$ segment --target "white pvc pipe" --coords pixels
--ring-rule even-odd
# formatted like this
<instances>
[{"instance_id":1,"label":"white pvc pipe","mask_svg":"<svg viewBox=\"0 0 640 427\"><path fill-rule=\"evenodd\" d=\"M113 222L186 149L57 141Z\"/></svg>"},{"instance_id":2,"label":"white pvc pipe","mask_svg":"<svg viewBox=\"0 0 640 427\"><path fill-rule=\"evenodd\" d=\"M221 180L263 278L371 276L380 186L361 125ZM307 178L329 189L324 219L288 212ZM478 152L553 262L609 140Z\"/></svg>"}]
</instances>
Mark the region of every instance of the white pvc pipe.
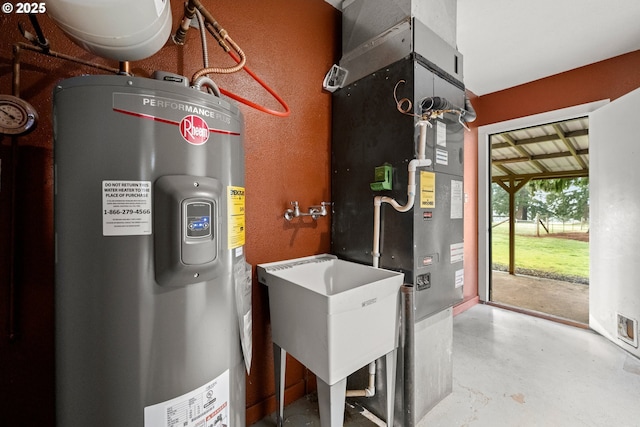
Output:
<instances>
[{"instance_id":1,"label":"white pvc pipe","mask_svg":"<svg viewBox=\"0 0 640 427\"><path fill-rule=\"evenodd\" d=\"M380 248L380 211L382 203L389 203L397 212L407 212L413 208L415 201L415 173L418 167L425 167L431 165L431 160L425 158L426 144L426 127L431 125L428 121L420 121L416 124L420 127L418 154L418 159L414 159L409 162L408 169L408 179L407 194L408 198L405 205L400 205L396 200L386 196L376 196L374 199L374 216L373 247L372 254L373 260L373 267L379 268Z\"/></svg>"},{"instance_id":2,"label":"white pvc pipe","mask_svg":"<svg viewBox=\"0 0 640 427\"><path fill-rule=\"evenodd\" d=\"M415 125L420 127L419 141L418 154L418 159L420 160L425 159L426 143L426 126L431 127L432 125L428 121L422 120Z\"/></svg>"},{"instance_id":3,"label":"white pvc pipe","mask_svg":"<svg viewBox=\"0 0 640 427\"><path fill-rule=\"evenodd\" d=\"M367 397L367 398L375 396L376 389L375 384L376 362L374 361L369 364L369 383L367 388L362 390L346 390L346 397Z\"/></svg>"},{"instance_id":4,"label":"white pvc pipe","mask_svg":"<svg viewBox=\"0 0 640 427\"><path fill-rule=\"evenodd\" d=\"M427 120L421 120L415 125L420 126L418 153L418 158L410 161L408 167L407 203L401 206L395 199L385 196L376 196L374 199L374 215L373 248L372 254L374 268L379 268L380 250L380 212L382 203L390 203L398 212L407 212L413 208L415 201L415 173L418 167L425 167L431 165L431 160L425 158L426 146L426 127L431 125ZM374 361L369 364L369 387L363 390L347 390L346 397L371 397L375 395L375 384L376 362Z\"/></svg>"}]
</instances>

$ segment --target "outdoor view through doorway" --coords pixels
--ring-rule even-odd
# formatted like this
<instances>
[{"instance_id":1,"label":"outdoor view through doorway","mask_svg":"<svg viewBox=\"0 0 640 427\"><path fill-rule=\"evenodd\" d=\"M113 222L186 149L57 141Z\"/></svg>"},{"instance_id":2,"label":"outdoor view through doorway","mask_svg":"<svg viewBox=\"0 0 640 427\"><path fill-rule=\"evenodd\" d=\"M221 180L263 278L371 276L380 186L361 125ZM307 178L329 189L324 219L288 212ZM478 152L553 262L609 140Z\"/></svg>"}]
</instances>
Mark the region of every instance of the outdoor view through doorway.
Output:
<instances>
[{"instance_id":1,"label":"outdoor view through doorway","mask_svg":"<svg viewBox=\"0 0 640 427\"><path fill-rule=\"evenodd\" d=\"M490 302L534 312L583 324L589 324L589 258L588 117L584 117L560 122L547 124L490 135L491 153L491 263Z\"/></svg>"}]
</instances>

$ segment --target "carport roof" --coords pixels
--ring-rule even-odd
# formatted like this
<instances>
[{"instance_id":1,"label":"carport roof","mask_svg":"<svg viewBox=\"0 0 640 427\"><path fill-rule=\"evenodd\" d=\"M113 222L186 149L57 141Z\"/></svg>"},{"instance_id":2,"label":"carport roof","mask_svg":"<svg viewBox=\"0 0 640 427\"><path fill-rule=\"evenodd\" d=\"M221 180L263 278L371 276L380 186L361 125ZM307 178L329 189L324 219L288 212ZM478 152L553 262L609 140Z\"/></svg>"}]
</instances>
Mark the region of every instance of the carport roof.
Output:
<instances>
[{"instance_id":1,"label":"carport roof","mask_svg":"<svg viewBox=\"0 0 640 427\"><path fill-rule=\"evenodd\" d=\"M588 129L589 121L588 116L569 120L495 134L491 136L492 181L517 181L537 179L550 179L584 177L589 175L589 144Z\"/></svg>"}]
</instances>

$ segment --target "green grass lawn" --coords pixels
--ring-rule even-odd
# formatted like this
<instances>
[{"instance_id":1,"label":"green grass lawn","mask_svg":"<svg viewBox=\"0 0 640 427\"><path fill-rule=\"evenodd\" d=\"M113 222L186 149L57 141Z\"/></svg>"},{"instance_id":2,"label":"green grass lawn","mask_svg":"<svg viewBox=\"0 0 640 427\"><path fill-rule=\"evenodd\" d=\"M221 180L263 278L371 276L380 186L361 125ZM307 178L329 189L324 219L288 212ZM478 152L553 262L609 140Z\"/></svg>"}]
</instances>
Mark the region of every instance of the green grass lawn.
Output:
<instances>
[{"instance_id":1,"label":"green grass lawn","mask_svg":"<svg viewBox=\"0 0 640 427\"><path fill-rule=\"evenodd\" d=\"M537 237L530 232L529 228L530 224L518 224L516 228L515 247L515 264L516 268L552 273L554 275L571 277L571 276L588 279L589 275L589 243L575 240L550 237ZM502 224L492 229L492 263L504 266L509 266L509 246L508 224Z\"/></svg>"}]
</instances>

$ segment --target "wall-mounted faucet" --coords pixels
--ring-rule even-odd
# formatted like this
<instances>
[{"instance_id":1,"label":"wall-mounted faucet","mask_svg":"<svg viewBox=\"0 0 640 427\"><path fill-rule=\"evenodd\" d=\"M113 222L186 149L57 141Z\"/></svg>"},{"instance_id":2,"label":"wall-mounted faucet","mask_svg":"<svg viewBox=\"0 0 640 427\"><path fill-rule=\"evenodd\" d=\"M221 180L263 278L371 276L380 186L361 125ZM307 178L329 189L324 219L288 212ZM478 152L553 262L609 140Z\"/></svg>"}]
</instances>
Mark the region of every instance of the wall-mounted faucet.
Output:
<instances>
[{"instance_id":1,"label":"wall-mounted faucet","mask_svg":"<svg viewBox=\"0 0 640 427\"><path fill-rule=\"evenodd\" d=\"M323 217L327 215L327 206L329 206L333 203L329 202L323 202L318 206L310 206L307 212L301 212L299 206L298 201L292 201L291 204L293 208L285 210L284 218L289 221L296 217L303 216L311 216L316 221L319 217Z\"/></svg>"}]
</instances>

